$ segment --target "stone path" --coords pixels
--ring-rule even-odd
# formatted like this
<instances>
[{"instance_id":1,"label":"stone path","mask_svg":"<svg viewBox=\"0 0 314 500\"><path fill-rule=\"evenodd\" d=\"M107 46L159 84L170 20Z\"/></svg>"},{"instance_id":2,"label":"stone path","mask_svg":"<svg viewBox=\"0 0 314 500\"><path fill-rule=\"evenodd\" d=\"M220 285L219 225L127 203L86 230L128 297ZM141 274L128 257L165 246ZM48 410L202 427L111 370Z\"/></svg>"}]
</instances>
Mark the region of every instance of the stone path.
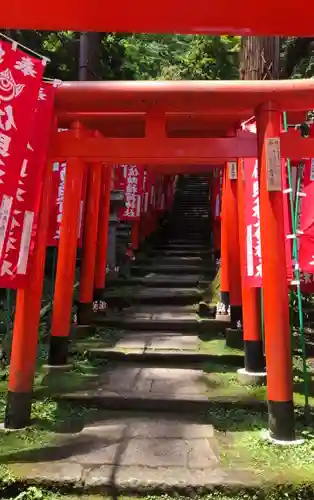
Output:
<instances>
[{"instance_id":1,"label":"stone path","mask_svg":"<svg viewBox=\"0 0 314 500\"><path fill-rule=\"evenodd\" d=\"M102 492L115 488L122 492L169 492L173 495L175 491L184 493L198 492L211 489L216 486L237 487L256 483L256 479L246 471L239 471L224 470L220 464L219 448L214 429L211 425L180 416L171 414L164 416L152 416L120 412L110 413L100 412L94 415L94 420L86 424L82 430L74 435L59 435L55 446L47 448L42 452L25 455L23 463L15 463L12 467L14 473L30 480L55 485L74 485Z\"/></svg>"},{"instance_id":2,"label":"stone path","mask_svg":"<svg viewBox=\"0 0 314 500\"><path fill-rule=\"evenodd\" d=\"M176 491L188 493L191 489L197 491L215 486L247 484L254 479L244 471L224 470L220 459L218 434L205 418L209 405L202 368L188 365L187 356L198 354L200 332L203 327L208 331L223 331L224 323L212 320L202 323L197 314L197 306L202 297L202 289L197 285L204 277L205 268L213 275L214 261L208 254L209 242L205 239L202 243L199 235L207 235L208 219L192 219L182 196L174 214L173 241L164 243L145 258L134 264L131 278L123 281L125 286L136 285L133 295L129 288L128 296L132 298L132 306L121 312L98 316L95 320L104 332L108 326L117 330L117 337L108 348L106 340L97 339L96 346L91 342L86 347L88 355L99 360L108 357L108 362L100 367L99 376L95 377L84 387L60 395L59 399L98 408L78 433L59 435L54 446L14 466L24 477L41 478L57 483L65 481L102 490L109 486L118 487L120 491ZM195 204L208 211L207 180L194 184ZM122 363L109 357L109 351L138 352L137 362ZM163 366L167 352L177 355L176 361ZM182 216L184 231L184 240L176 227L177 219ZM110 294L125 294L126 290L118 287ZM147 362L146 353L157 355L152 362ZM199 241L193 245L194 237Z\"/></svg>"}]
</instances>

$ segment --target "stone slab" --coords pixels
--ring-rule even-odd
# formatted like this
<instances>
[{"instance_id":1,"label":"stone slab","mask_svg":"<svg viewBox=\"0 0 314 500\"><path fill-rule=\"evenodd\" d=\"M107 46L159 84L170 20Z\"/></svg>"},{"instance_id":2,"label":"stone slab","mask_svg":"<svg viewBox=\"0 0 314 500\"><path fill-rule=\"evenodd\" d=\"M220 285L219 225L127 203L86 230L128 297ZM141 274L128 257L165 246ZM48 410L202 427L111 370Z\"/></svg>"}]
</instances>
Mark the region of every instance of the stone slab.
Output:
<instances>
[{"instance_id":1,"label":"stone slab","mask_svg":"<svg viewBox=\"0 0 314 500\"><path fill-rule=\"evenodd\" d=\"M171 335L170 333L167 335L161 335L151 332L153 333L142 335L140 333L132 334L128 334L118 341L115 345L116 348L125 349L153 349L176 350L188 350L190 351L197 350L198 344L198 337L196 336Z\"/></svg>"},{"instance_id":2,"label":"stone slab","mask_svg":"<svg viewBox=\"0 0 314 500\"><path fill-rule=\"evenodd\" d=\"M135 396L156 397L168 399L175 396L182 396L198 395L203 396L205 392L205 388L201 379L203 372L199 370L175 368L147 367L117 365L99 376L93 389L99 396L103 393L114 393L118 394L127 392Z\"/></svg>"},{"instance_id":3,"label":"stone slab","mask_svg":"<svg viewBox=\"0 0 314 500\"><path fill-rule=\"evenodd\" d=\"M155 288L149 288L145 287L137 292L135 290L136 298L152 298L161 296L165 298L169 298L170 299L174 297L192 297L199 298L201 294L201 290L197 288L176 288L172 287L162 288L162 287L154 289Z\"/></svg>"},{"instance_id":4,"label":"stone slab","mask_svg":"<svg viewBox=\"0 0 314 500\"><path fill-rule=\"evenodd\" d=\"M161 305L147 304L137 304L126 309L123 313L126 316L132 316L140 314L146 314L150 316L154 316L162 314L175 315L173 316L191 314L196 314L198 308L198 304L180 305L169 305L165 304Z\"/></svg>"},{"instance_id":5,"label":"stone slab","mask_svg":"<svg viewBox=\"0 0 314 500\"><path fill-rule=\"evenodd\" d=\"M191 402L193 407L198 403L207 405L208 401L206 394L206 389L202 370L193 369L150 367L139 365L135 363L121 364L118 363L95 378L87 385L78 390L58 396L62 399L73 401L79 401L94 402L103 406L108 404L110 408L110 400L115 406L120 399L122 405L121 408L128 408L133 402L137 401L140 407L144 408L152 402L160 401L160 404L165 406L166 410L171 411L167 409L167 405L181 401L185 407Z\"/></svg>"},{"instance_id":6,"label":"stone slab","mask_svg":"<svg viewBox=\"0 0 314 500\"><path fill-rule=\"evenodd\" d=\"M199 487L214 484L219 485L230 480L229 475L220 468L218 441L216 441L214 427L205 423L197 423L191 418L173 415L161 415L160 417L119 412L104 412L98 411L81 431L75 434L63 434L63 445L59 444L59 452L52 461L49 445L40 450L40 455L32 461L31 452L26 463L12 464L10 466L18 478L46 485L65 485L80 486L87 490L114 486L126 490L148 491L155 487L162 489L171 486L177 488L192 486Z\"/></svg>"}]
</instances>

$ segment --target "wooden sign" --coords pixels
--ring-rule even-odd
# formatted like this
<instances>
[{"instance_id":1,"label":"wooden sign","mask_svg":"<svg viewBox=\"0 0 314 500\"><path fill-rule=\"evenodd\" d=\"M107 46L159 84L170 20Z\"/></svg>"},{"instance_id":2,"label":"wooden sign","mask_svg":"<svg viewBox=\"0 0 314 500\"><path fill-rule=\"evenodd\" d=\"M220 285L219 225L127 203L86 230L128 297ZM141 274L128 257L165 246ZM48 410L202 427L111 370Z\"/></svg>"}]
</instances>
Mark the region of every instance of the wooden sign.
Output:
<instances>
[{"instance_id":1,"label":"wooden sign","mask_svg":"<svg viewBox=\"0 0 314 500\"><path fill-rule=\"evenodd\" d=\"M281 162L280 153L280 140L279 136L274 138L267 138L266 145L266 172L267 186L267 190L271 192L277 192L282 190Z\"/></svg>"},{"instance_id":2,"label":"wooden sign","mask_svg":"<svg viewBox=\"0 0 314 500\"><path fill-rule=\"evenodd\" d=\"M231 161L233 162L228 162L228 167L229 179L232 180L237 180L237 162L235 161Z\"/></svg>"}]
</instances>

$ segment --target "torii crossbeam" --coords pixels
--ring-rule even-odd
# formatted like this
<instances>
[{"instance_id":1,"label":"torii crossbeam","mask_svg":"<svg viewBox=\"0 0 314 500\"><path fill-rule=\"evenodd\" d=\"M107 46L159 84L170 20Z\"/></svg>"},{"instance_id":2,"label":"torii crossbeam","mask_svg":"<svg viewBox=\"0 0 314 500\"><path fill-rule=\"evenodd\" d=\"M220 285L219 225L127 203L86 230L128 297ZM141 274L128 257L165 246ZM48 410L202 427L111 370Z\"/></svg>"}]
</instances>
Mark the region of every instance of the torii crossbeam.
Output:
<instances>
[{"instance_id":1,"label":"torii crossbeam","mask_svg":"<svg viewBox=\"0 0 314 500\"><path fill-rule=\"evenodd\" d=\"M237 2L233 0L196 0L192 1L172 0L161 0L151 3L146 0L121 0L117 2L111 2L107 0L56 0L43 5L41 0L33 0L29 2L22 0L11 0L1 5L1 24L7 28L19 29L60 30L110 32L175 33L219 34L226 33L232 35L257 35L310 36L314 33L312 20L313 8L312 4L306 5L306 12L295 2L265 0L253 3L249 0L241 0Z\"/></svg>"}]
</instances>

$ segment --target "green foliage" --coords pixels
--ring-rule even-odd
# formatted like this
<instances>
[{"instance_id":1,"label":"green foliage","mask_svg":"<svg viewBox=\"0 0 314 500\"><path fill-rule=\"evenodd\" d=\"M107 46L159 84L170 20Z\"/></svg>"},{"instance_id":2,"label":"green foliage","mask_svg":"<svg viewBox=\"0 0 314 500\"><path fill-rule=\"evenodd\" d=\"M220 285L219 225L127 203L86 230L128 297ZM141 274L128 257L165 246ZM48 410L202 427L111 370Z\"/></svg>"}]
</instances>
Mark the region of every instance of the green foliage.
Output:
<instances>
[{"instance_id":1,"label":"green foliage","mask_svg":"<svg viewBox=\"0 0 314 500\"><path fill-rule=\"evenodd\" d=\"M295 79L306 78L314 78L314 55L313 48L314 38L308 38L288 37L282 39L281 48L281 54L282 76L284 78L291 78Z\"/></svg>"},{"instance_id":2,"label":"green foliage","mask_svg":"<svg viewBox=\"0 0 314 500\"><path fill-rule=\"evenodd\" d=\"M193 80L232 79L238 77L238 56L241 38L226 36L164 35L134 35L123 40L126 51L125 65L132 71L135 79Z\"/></svg>"},{"instance_id":3,"label":"green foliage","mask_svg":"<svg viewBox=\"0 0 314 500\"><path fill-rule=\"evenodd\" d=\"M101 40L100 55L101 61L98 78L104 80L150 80L163 79L167 80L198 79L202 80L213 79L231 79L238 78L238 56L240 45L240 37L221 36L129 34L104 33ZM72 31L44 32L32 30L33 31L11 31L7 34L29 48L49 58L50 62L45 73L47 77L65 80L77 80L79 68L79 48L80 34ZM94 45L93 49L97 53L99 48Z\"/></svg>"}]
</instances>

